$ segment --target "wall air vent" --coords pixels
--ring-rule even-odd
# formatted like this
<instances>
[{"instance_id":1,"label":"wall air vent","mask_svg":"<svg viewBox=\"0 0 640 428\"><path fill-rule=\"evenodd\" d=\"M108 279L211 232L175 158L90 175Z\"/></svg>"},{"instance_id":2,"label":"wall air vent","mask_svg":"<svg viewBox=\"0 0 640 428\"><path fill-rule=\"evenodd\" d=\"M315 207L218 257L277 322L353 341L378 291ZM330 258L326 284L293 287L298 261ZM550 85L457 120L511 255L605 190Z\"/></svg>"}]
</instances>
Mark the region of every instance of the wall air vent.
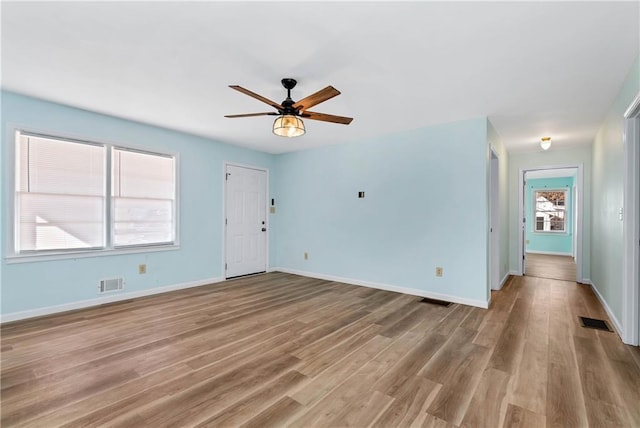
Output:
<instances>
[{"instance_id":1,"label":"wall air vent","mask_svg":"<svg viewBox=\"0 0 640 428\"><path fill-rule=\"evenodd\" d=\"M123 290L124 286L124 282L123 278L115 278L111 279L105 279L100 281L98 287L99 293L113 292Z\"/></svg>"}]
</instances>

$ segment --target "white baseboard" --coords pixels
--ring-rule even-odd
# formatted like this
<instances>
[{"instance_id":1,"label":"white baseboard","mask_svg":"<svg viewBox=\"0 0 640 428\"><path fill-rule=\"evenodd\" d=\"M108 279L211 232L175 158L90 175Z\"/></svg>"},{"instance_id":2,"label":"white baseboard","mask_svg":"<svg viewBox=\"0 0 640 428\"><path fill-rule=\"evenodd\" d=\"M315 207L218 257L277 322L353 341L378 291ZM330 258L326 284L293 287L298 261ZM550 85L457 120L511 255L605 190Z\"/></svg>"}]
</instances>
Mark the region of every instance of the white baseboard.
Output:
<instances>
[{"instance_id":1,"label":"white baseboard","mask_svg":"<svg viewBox=\"0 0 640 428\"><path fill-rule=\"evenodd\" d=\"M500 287L503 287L510 277L511 275L508 271L503 278L500 283Z\"/></svg>"},{"instance_id":2,"label":"white baseboard","mask_svg":"<svg viewBox=\"0 0 640 428\"><path fill-rule=\"evenodd\" d=\"M621 338L625 336L624 331L621 324L615 316L613 312L607 303L595 284L588 280L591 287L600 302L605 310L609 318L612 322L618 334Z\"/></svg>"},{"instance_id":3,"label":"white baseboard","mask_svg":"<svg viewBox=\"0 0 640 428\"><path fill-rule=\"evenodd\" d=\"M489 307L489 300L485 301L479 300L469 299L457 296L449 295L402 287L387 284L365 281L349 278L340 277L286 268L275 267L271 270L330 281L339 282L355 285L395 292L429 298L478 307L486 309Z\"/></svg>"},{"instance_id":4,"label":"white baseboard","mask_svg":"<svg viewBox=\"0 0 640 428\"><path fill-rule=\"evenodd\" d=\"M546 251L526 250L525 253L537 254L546 255L550 255L569 256L573 256L573 252L560 252Z\"/></svg>"},{"instance_id":5,"label":"white baseboard","mask_svg":"<svg viewBox=\"0 0 640 428\"><path fill-rule=\"evenodd\" d=\"M498 288L491 290L497 291L501 290L509 278L511 274L510 272L507 272L500 282Z\"/></svg>"},{"instance_id":6,"label":"white baseboard","mask_svg":"<svg viewBox=\"0 0 640 428\"><path fill-rule=\"evenodd\" d=\"M510 271L509 271L508 275L517 276L522 276L522 273L516 270L512 270Z\"/></svg>"},{"instance_id":7,"label":"white baseboard","mask_svg":"<svg viewBox=\"0 0 640 428\"><path fill-rule=\"evenodd\" d=\"M28 310L0 315L0 323L2 323L36 317L85 308L125 300L158 294L189 288L202 286L216 283L225 280L221 277L213 278L178 284L143 290L114 294L93 299L84 300L75 302L52 306Z\"/></svg>"}]
</instances>

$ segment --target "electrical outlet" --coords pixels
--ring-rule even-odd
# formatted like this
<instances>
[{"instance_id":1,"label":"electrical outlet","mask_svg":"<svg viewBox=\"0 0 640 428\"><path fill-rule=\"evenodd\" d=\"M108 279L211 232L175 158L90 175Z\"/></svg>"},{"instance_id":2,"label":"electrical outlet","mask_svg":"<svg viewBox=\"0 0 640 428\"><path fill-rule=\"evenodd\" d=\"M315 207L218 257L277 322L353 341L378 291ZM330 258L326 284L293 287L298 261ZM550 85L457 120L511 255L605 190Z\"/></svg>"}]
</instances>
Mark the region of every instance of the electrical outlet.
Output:
<instances>
[{"instance_id":1,"label":"electrical outlet","mask_svg":"<svg viewBox=\"0 0 640 428\"><path fill-rule=\"evenodd\" d=\"M140 264L138 268L139 274L146 274L146 264Z\"/></svg>"},{"instance_id":2,"label":"electrical outlet","mask_svg":"<svg viewBox=\"0 0 640 428\"><path fill-rule=\"evenodd\" d=\"M308 253L306 252L304 252L304 259L307 260L308 260Z\"/></svg>"},{"instance_id":3,"label":"electrical outlet","mask_svg":"<svg viewBox=\"0 0 640 428\"><path fill-rule=\"evenodd\" d=\"M442 277L443 275L443 268L441 267L436 267L435 275L438 277Z\"/></svg>"}]
</instances>

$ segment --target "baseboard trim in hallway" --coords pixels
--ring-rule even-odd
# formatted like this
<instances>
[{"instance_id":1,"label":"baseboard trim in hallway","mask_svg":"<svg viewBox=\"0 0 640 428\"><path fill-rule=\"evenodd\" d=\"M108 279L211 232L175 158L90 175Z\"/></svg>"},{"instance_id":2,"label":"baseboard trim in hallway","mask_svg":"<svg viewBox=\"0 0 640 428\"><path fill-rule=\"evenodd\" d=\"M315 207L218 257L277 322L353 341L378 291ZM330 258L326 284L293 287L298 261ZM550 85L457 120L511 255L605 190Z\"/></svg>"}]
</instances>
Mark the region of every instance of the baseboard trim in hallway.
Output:
<instances>
[{"instance_id":1,"label":"baseboard trim in hallway","mask_svg":"<svg viewBox=\"0 0 640 428\"><path fill-rule=\"evenodd\" d=\"M596 285L589 281L589 285L592 290L607 314L609 318L613 324L617 334L618 334L623 342L625 337L624 330L621 324L615 315L598 289Z\"/></svg>"}]
</instances>

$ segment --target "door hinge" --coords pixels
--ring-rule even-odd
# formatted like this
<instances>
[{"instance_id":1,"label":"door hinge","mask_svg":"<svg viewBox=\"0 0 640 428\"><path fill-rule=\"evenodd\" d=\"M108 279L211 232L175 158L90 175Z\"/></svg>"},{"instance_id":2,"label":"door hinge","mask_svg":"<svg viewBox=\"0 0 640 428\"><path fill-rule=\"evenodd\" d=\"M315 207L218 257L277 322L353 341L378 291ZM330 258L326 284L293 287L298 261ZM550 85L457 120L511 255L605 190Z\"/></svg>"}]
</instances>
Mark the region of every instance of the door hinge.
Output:
<instances>
[{"instance_id":1,"label":"door hinge","mask_svg":"<svg viewBox=\"0 0 640 428\"><path fill-rule=\"evenodd\" d=\"M225 263L225 270L227 270L227 263Z\"/></svg>"},{"instance_id":2,"label":"door hinge","mask_svg":"<svg viewBox=\"0 0 640 428\"><path fill-rule=\"evenodd\" d=\"M225 220L225 225L229 224L226 222L228 221L226 217Z\"/></svg>"},{"instance_id":3,"label":"door hinge","mask_svg":"<svg viewBox=\"0 0 640 428\"><path fill-rule=\"evenodd\" d=\"M229 180L228 179L231 174L230 173L226 173L225 180Z\"/></svg>"},{"instance_id":4,"label":"door hinge","mask_svg":"<svg viewBox=\"0 0 640 428\"><path fill-rule=\"evenodd\" d=\"M525 260L525 256L523 253L522 259Z\"/></svg>"}]
</instances>

